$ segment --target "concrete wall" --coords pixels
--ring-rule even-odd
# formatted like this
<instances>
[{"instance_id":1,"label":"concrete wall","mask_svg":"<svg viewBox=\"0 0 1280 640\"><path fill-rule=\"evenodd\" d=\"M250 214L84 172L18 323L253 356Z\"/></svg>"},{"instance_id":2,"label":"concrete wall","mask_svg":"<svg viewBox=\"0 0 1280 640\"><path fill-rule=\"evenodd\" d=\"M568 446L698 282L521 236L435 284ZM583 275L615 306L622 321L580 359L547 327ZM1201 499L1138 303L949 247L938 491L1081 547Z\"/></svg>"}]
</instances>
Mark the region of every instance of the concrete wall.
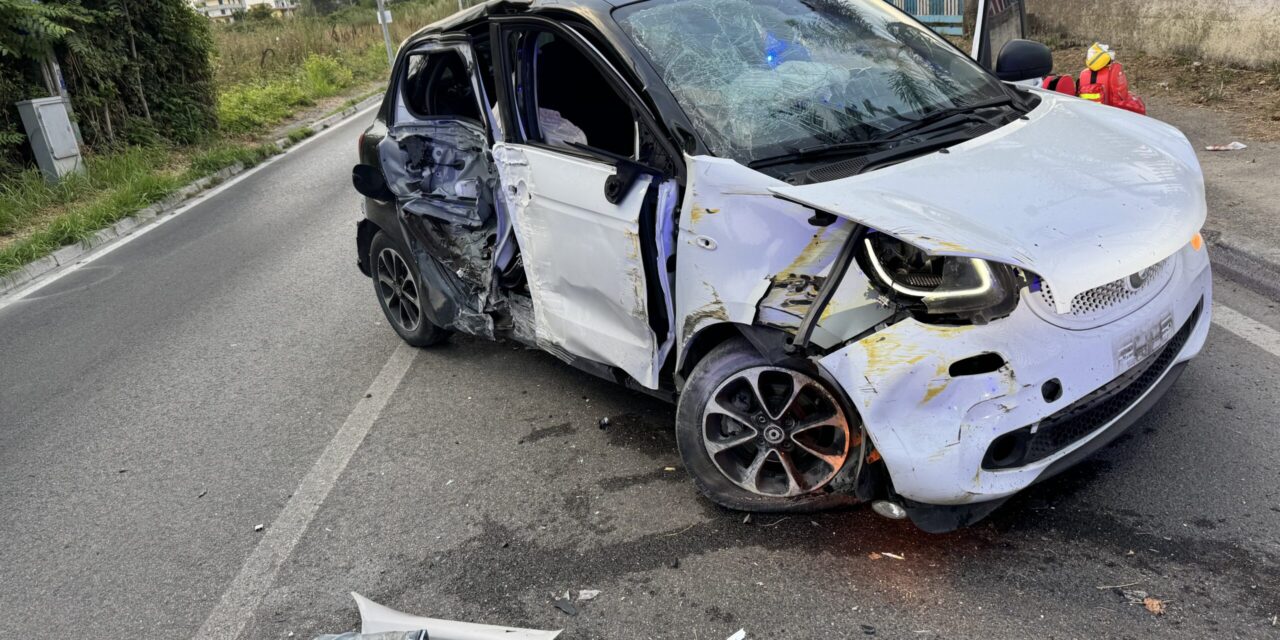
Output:
<instances>
[{"instance_id":1,"label":"concrete wall","mask_svg":"<svg viewBox=\"0 0 1280 640\"><path fill-rule=\"evenodd\" d=\"M1033 26L1039 33L1060 33L1080 40L1093 40L1159 55L1178 55L1253 68L1280 68L1280 0L1027 0Z\"/></svg>"}]
</instances>

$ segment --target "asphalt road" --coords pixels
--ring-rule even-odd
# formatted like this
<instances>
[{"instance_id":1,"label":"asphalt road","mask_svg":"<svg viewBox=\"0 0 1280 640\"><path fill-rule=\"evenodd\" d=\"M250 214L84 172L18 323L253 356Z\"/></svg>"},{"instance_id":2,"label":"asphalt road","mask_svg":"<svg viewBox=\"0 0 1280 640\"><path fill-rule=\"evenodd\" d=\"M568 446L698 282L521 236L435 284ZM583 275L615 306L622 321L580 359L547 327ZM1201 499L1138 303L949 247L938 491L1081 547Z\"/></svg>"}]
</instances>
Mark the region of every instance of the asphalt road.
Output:
<instances>
[{"instance_id":1,"label":"asphalt road","mask_svg":"<svg viewBox=\"0 0 1280 640\"><path fill-rule=\"evenodd\" d=\"M1004 638L1280 638L1280 357L1218 325L1167 401L1117 443L1070 473L1027 491L974 528L936 537L860 509L809 516L742 518L698 497L682 471L670 428L673 407L582 374L539 352L460 337L432 350L403 349L377 310L369 282L354 269L353 235L359 207L347 176L364 116L298 148L186 212L0 311L0 638L308 638L358 624L349 590L412 613L477 622L565 629L564 640L652 638L719 640L744 627L750 638ZM1279 331L1276 304L1219 279L1218 302ZM602 591L573 618L552 607L552 595L581 588ZM1168 604L1163 617L1128 603L1113 585L1142 590Z\"/></svg>"}]
</instances>

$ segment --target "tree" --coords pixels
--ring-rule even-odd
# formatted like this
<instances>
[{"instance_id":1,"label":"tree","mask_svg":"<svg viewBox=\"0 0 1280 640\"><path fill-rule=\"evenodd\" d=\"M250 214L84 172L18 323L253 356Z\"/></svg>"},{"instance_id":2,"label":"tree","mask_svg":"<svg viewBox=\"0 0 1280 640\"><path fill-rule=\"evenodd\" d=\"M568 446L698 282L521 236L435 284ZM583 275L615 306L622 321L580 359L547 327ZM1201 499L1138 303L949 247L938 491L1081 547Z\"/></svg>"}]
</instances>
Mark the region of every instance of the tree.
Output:
<instances>
[{"instance_id":1,"label":"tree","mask_svg":"<svg viewBox=\"0 0 1280 640\"><path fill-rule=\"evenodd\" d=\"M50 47L72 32L75 25L86 21L87 17L76 5L41 4L26 0L0 0L0 57L20 59L36 59L45 55Z\"/></svg>"},{"instance_id":2,"label":"tree","mask_svg":"<svg viewBox=\"0 0 1280 640\"><path fill-rule=\"evenodd\" d=\"M213 47L207 19L191 10L185 0L45 0L52 5L79 6L91 19L56 46L84 138L89 145L101 147L129 143L148 143L160 138L179 143L192 143L216 129L216 94L210 57Z\"/></svg>"},{"instance_id":3,"label":"tree","mask_svg":"<svg viewBox=\"0 0 1280 640\"><path fill-rule=\"evenodd\" d=\"M254 4L246 13L246 19L253 21L262 21L271 19L273 16L272 9L265 4Z\"/></svg>"},{"instance_id":4,"label":"tree","mask_svg":"<svg viewBox=\"0 0 1280 640\"><path fill-rule=\"evenodd\" d=\"M20 131L20 121L15 102L45 95L38 64L51 52L53 46L74 32L75 28L88 20L88 16L75 5L54 5L38 4L28 0L0 0L0 167L19 162L23 155L20 146L26 138Z\"/></svg>"}]
</instances>

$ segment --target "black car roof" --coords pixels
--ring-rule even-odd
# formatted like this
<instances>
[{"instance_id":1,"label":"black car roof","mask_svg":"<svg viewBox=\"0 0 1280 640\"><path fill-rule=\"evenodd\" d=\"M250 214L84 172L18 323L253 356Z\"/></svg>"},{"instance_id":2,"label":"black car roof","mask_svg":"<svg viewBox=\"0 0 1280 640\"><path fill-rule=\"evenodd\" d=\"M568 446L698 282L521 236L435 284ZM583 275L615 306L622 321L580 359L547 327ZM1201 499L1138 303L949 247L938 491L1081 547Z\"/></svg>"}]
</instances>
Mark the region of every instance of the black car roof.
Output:
<instances>
[{"instance_id":1,"label":"black car roof","mask_svg":"<svg viewBox=\"0 0 1280 640\"><path fill-rule=\"evenodd\" d=\"M538 11L544 9L556 9L579 14L589 18L595 18L594 22L602 21L615 8L636 2L638 0L487 0L451 15L424 27L405 40L407 44L430 36L459 31L482 22L492 15L515 14Z\"/></svg>"}]
</instances>

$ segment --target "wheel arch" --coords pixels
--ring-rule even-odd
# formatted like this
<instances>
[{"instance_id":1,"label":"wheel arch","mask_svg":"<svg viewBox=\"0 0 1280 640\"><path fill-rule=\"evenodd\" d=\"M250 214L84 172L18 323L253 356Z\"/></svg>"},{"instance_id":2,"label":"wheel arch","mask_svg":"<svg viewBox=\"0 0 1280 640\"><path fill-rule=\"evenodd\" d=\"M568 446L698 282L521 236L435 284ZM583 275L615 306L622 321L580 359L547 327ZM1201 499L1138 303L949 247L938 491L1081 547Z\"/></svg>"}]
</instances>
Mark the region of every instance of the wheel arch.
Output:
<instances>
[{"instance_id":1,"label":"wheel arch","mask_svg":"<svg viewBox=\"0 0 1280 640\"><path fill-rule=\"evenodd\" d=\"M371 266L369 262L369 254L373 238L381 229L377 224L368 218L363 218L357 224L357 232L356 236L357 248L357 263L361 273L368 277L372 277Z\"/></svg>"},{"instance_id":2,"label":"wheel arch","mask_svg":"<svg viewBox=\"0 0 1280 640\"><path fill-rule=\"evenodd\" d=\"M725 321L706 325L699 329L686 341L677 372L681 388L684 381L698 364L714 349L727 341L740 337L744 338L758 351L764 356L774 362L781 362L792 357L785 351L787 340L791 334L775 328Z\"/></svg>"}]
</instances>

